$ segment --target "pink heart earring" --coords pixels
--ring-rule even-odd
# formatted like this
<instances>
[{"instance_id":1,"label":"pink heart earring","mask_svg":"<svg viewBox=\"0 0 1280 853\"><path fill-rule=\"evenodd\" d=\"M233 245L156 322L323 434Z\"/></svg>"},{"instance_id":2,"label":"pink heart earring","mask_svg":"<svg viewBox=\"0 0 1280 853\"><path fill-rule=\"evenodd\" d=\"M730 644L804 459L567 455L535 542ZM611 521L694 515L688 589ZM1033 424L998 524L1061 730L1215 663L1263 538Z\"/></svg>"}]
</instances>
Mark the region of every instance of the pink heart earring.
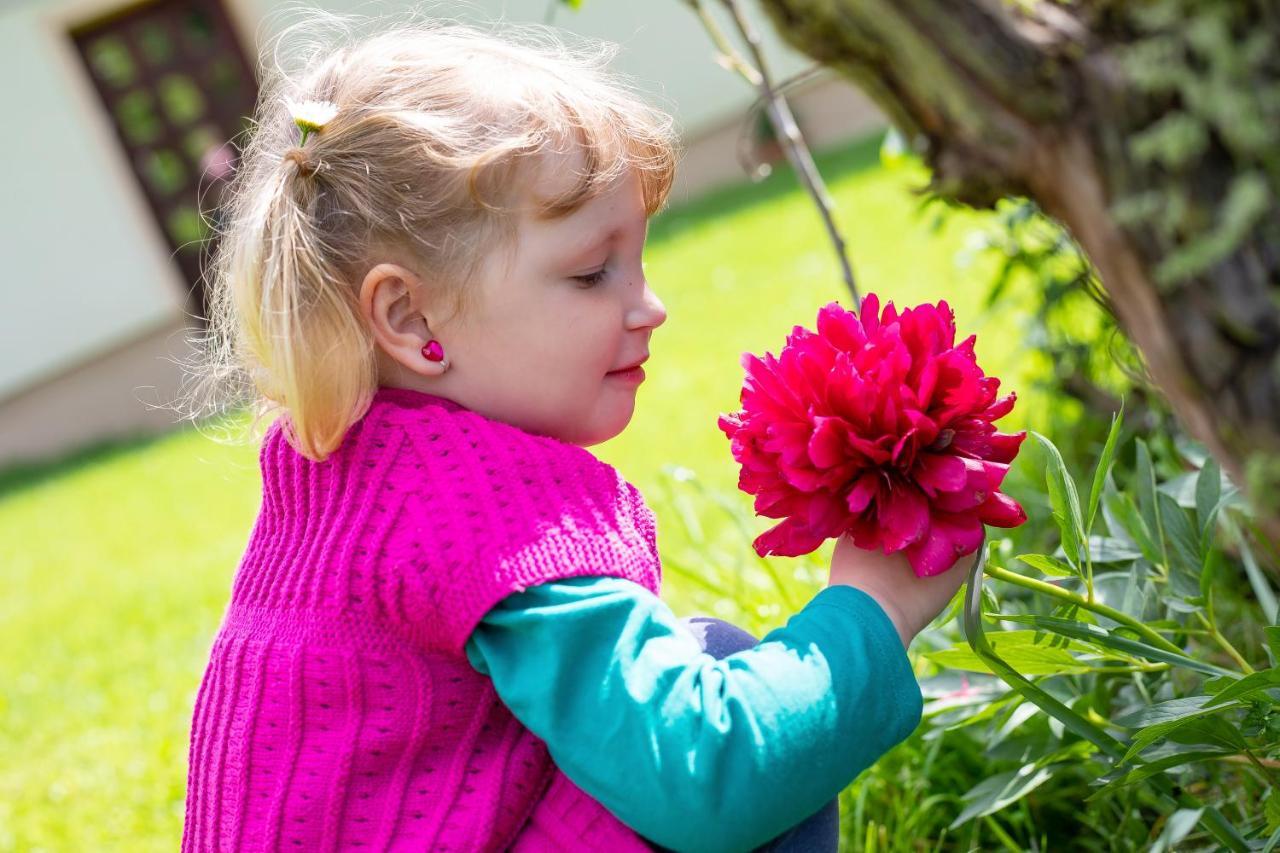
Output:
<instances>
[{"instance_id":1,"label":"pink heart earring","mask_svg":"<svg viewBox=\"0 0 1280 853\"><path fill-rule=\"evenodd\" d=\"M444 353L442 345L436 340L432 339L421 350L423 355L428 361L439 362L444 359Z\"/></svg>"}]
</instances>

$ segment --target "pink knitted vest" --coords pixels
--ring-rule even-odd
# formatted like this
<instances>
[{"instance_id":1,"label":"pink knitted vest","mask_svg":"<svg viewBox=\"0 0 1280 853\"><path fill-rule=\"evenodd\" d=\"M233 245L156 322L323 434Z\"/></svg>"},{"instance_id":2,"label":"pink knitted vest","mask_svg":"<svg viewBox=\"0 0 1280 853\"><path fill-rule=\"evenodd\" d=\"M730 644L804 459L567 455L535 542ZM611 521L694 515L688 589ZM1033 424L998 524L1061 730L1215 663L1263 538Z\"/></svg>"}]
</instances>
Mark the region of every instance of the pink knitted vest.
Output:
<instances>
[{"instance_id":1,"label":"pink knitted vest","mask_svg":"<svg viewBox=\"0 0 1280 853\"><path fill-rule=\"evenodd\" d=\"M627 578L659 593L660 573L653 514L634 487L585 449L492 420L442 397L383 387L336 453L318 464L292 450L278 421L269 429L260 452L264 497L194 704L183 850L504 850L649 850L648 845L554 767L544 743L518 722L464 656L465 642L486 611L510 593L557 578L600 574Z\"/></svg>"}]
</instances>

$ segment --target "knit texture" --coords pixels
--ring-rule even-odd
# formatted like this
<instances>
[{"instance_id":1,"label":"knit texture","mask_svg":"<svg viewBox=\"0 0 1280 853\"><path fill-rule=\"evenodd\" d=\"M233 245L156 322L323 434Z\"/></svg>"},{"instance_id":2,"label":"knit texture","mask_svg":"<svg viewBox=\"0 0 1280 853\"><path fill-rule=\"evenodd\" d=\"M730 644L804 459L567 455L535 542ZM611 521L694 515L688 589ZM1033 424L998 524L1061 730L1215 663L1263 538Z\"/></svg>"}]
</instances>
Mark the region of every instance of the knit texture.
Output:
<instances>
[{"instance_id":1,"label":"knit texture","mask_svg":"<svg viewBox=\"0 0 1280 853\"><path fill-rule=\"evenodd\" d=\"M315 464L291 449L279 420L268 430L260 452L263 503L232 585L230 604L214 640L193 711L183 850L300 849L521 850L649 850L644 842L555 768L544 743L520 724L464 656L465 642L486 612L508 594L558 578L607 575L632 580L658 595L661 581L654 518L637 489L585 449L494 421L442 397L384 387L330 459Z\"/></svg>"}]
</instances>

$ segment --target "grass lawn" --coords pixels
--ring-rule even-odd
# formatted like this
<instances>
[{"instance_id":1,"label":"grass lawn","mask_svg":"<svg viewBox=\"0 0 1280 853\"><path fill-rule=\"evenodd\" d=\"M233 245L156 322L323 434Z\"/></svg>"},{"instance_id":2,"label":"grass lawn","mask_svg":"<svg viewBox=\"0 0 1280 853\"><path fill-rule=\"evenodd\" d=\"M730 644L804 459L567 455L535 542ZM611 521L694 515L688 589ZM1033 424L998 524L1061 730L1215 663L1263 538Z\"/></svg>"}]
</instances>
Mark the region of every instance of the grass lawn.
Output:
<instances>
[{"instance_id":1,"label":"grass lawn","mask_svg":"<svg viewBox=\"0 0 1280 853\"><path fill-rule=\"evenodd\" d=\"M188 730L195 691L260 499L256 447L219 444L189 429L76 462L0 481L0 561L5 587L0 612L0 850L173 850L181 834ZM641 488L657 511L664 561L695 546L700 525L730 537L738 558L747 553L747 541L705 507L669 490L663 467L678 464L749 511L750 498L734 493L737 472L715 418L736 407L741 382L740 353L776 351L793 324L813 325L818 307L834 298L849 304L819 218L786 169L759 184L737 187L668 211L654 221L647 260L650 279L669 310L669 320L656 333L634 420L623 435L593 450ZM878 164L878 139L869 139L817 158L833 189L860 285L902 306L945 298L955 307L960 334L978 333L977 352L985 368L1020 393L1039 364L1023 350L1019 308L1006 302L995 317L978 313L992 269L982 263L959 271L952 260L981 215L956 213L937 234L909 190L923 181L918 168L887 171ZM746 614L753 631L782 623L788 615L769 590L737 586L729 609ZM666 596L681 615L716 604L688 574L668 572ZM1042 428L1034 402L1021 392L1019 406L1001 426ZM776 563L784 568L824 565L830 546L812 560ZM799 588L816 582L814 575L800 575Z\"/></svg>"}]
</instances>

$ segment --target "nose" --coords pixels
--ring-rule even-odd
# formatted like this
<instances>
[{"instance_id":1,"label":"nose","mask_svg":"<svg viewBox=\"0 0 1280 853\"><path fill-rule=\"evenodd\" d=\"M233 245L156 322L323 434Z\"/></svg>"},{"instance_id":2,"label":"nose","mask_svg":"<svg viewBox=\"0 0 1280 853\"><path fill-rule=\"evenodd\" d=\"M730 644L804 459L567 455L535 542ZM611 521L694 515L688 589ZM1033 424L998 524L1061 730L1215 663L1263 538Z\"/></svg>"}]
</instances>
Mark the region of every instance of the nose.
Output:
<instances>
[{"instance_id":1,"label":"nose","mask_svg":"<svg viewBox=\"0 0 1280 853\"><path fill-rule=\"evenodd\" d=\"M633 328L657 327L664 323L667 317L667 312L665 306L656 293L648 284L646 280L642 277L640 281L642 289L642 296L640 304L631 312L631 321L628 325Z\"/></svg>"}]
</instances>

